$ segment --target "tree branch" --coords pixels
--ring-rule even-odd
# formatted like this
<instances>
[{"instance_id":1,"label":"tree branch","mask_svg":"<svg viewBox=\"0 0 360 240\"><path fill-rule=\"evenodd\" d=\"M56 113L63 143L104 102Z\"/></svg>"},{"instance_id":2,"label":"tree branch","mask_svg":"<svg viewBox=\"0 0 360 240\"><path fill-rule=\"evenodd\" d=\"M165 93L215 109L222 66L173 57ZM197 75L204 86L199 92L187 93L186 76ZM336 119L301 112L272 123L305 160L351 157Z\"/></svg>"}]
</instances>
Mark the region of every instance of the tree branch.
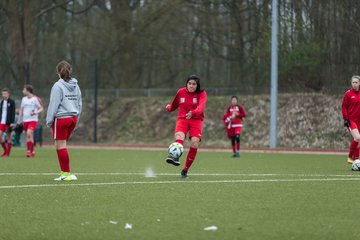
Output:
<instances>
[{"instance_id":1,"label":"tree branch","mask_svg":"<svg viewBox=\"0 0 360 240\"><path fill-rule=\"evenodd\" d=\"M85 9L78 11L74 11L70 10L63 6L64 5L59 6L60 8L67 12L70 12L72 14L81 14L88 11L88 10L92 8L97 1L98 0L92 0L94 1L85 8ZM52 0L55 2L56 4L56 0Z\"/></svg>"},{"instance_id":2,"label":"tree branch","mask_svg":"<svg viewBox=\"0 0 360 240\"><path fill-rule=\"evenodd\" d=\"M56 1L52 1L56 4L54 5L53 5L39 11L34 17L34 19L39 17L44 14L56 8L60 7L64 5L66 5L72 1L74 0L67 0L66 2L60 3L56 3Z\"/></svg>"}]
</instances>

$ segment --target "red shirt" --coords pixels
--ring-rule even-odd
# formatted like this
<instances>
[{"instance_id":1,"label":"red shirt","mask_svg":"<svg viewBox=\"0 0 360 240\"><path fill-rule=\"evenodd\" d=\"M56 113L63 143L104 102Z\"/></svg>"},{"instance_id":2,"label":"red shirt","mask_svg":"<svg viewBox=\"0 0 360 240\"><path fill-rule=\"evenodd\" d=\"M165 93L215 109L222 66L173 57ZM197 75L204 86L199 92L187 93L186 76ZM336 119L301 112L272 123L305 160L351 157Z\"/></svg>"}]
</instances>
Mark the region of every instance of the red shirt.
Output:
<instances>
[{"instance_id":1,"label":"red shirt","mask_svg":"<svg viewBox=\"0 0 360 240\"><path fill-rule=\"evenodd\" d=\"M204 119L204 109L206 104L207 96L205 91L203 91L199 93L189 93L186 87L183 88L180 88L174 98L168 109L167 107L167 111L174 111L178 108L179 108L178 115L178 119L186 119L186 114L190 111L192 112L192 116L191 119L195 119L202 120Z\"/></svg>"},{"instance_id":2,"label":"red shirt","mask_svg":"<svg viewBox=\"0 0 360 240\"><path fill-rule=\"evenodd\" d=\"M343 98L342 107L342 111L343 119L345 119L353 121L360 121L360 91L355 91L354 89L350 89L344 94Z\"/></svg>"},{"instance_id":3,"label":"red shirt","mask_svg":"<svg viewBox=\"0 0 360 240\"><path fill-rule=\"evenodd\" d=\"M240 124L243 122L242 119L242 118L246 117L246 113L244 109L240 104L235 104L237 105L232 105L227 109L223 119L224 119L225 123L226 123L225 119L229 118L233 116L235 117L231 120L232 124Z\"/></svg>"}]
</instances>

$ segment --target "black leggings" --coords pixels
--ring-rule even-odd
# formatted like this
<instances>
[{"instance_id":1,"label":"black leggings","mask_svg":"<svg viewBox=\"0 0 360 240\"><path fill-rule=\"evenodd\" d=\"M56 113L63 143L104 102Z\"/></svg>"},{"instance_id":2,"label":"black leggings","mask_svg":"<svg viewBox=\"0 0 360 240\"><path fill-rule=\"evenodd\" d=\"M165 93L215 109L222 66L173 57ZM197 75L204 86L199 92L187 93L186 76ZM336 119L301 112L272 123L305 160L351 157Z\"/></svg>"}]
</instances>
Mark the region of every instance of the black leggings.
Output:
<instances>
[{"instance_id":1,"label":"black leggings","mask_svg":"<svg viewBox=\"0 0 360 240\"><path fill-rule=\"evenodd\" d=\"M240 135L234 135L236 136L231 136L231 142L232 146L235 146L236 143L240 143Z\"/></svg>"}]
</instances>

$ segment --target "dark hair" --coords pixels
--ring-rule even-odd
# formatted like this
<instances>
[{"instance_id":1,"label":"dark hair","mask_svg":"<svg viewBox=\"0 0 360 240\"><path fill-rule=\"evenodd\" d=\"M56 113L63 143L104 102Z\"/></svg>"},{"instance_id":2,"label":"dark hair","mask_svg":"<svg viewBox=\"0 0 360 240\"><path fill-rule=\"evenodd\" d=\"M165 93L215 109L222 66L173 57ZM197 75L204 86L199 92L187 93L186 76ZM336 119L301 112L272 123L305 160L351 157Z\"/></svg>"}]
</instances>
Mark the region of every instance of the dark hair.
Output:
<instances>
[{"instance_id":1,"label":"dark hair","mask_svg":"<svg viewBox=\"0 0 360 240\"><path fill-rule=\"evenodd\" d=\"M205 90L201 89L200 80L200 78L196 75L190 75L187 79L186 83L186 87L187 85L190 80L194 80L197 84L197 87L195 91L197 93L199 93Z\"/></svg>"},{"instance_id":2,"label":"dark hair","mask_svg":"<svg viewBox=\"0 0 360 240\"><path fill-rule=\"evenodd\" d=\"M231 96L231 100L234 98L238 100L238 97L236 95L232 95L234 96Z\"/></svg>"},{"instance_id":3,"label":"dark hair","mask_svg":"<svg viewBox=\"0 0 360 240\"><path fill-rule=\"evenodd\" d=\"M8 88L4 88L3 87L2 92L6 92L10 93L10 90Z\"/></svg>"},{"instance_id":4,"label":"dark hair","mask_svg":"<svg viewBox=\"0 0 360 240\"><path fill-rule=\"evenodd\" d=\"M24 86L24 87L28 92L33 93L33 86L28 84L27 84L25 85Z\"/></svg>"},{"instance_id":5,"label":"dark hair","mask_svg":"<svg viewBox=\"0 0 360 240\"><path fill-rule=\"evenodd\" d=\"M72 68L70 64L66 61L62 60L64 61L59 62L56 67L57 74L59 74L62 79L66 81L71 80L71 76Z\"/></svg>"}]
</instances>

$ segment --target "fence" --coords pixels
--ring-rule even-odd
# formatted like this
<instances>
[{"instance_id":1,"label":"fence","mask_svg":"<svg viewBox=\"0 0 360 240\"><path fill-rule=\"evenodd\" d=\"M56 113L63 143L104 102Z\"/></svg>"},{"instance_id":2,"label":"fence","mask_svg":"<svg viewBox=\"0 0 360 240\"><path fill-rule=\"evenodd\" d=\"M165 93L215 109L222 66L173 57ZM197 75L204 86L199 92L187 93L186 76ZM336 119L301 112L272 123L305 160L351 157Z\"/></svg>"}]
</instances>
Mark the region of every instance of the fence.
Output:
<instances>
[{"instance_id":1,"label":"fence","mask_svg":"<svg viewBox=\"0 0 360 240\"><path fill-rule=\"evenodd\" d=\"M98 89L97 92L98 97L108 97L112 98L127 97L142 97L165 96L172 96L176 94L177 89L171 88L149 88L147 89ZM207 95L218 96L225 96L247 94L251 94L254 92L250 89L240 88L206 88ZM50 94L50 89L37 89L35 94L43 98L49 98ZM82 89L82 98L93 98L95 93L95 89ZM21 91L12 91L12 96L21 99L22 95Z\"/></svg>"},{"instance_id":2,"label":"fence","mask_svg":"<svg viewBox=\"0 0 360 240\"><path fill-rule=\"evenodd\" d=\"M171 88L148 88L146 89L98 89L97 92L98 97L107 97L111 98L128 97L142 97L165 96L172 96L176 93L177 89ZM241 87L243 88L206 88L206 91L209 96L225 96L238 95L261 94L270 94L270 91L255 91L254 89L247 87L248 88ZM341 95L351 87L339 86L340 87L335 87L323 89L321 92L325 94L332 94ZM50 89L37 89L35 93L42 98L48 99L50 95ZM84 99L93 98L95 93L95 89L82 89L82 95ZM21 91L12 91L13 98L21 99L22 95ZM291 93L291 91L286 91L286 93ZM283 91L279 91L280 94Z\"/></svg>"},{"instance_id":3,"label":"fence","mask_svg":"<svg viewBox=\"0 0 360 240\"><path fill-rule=\"evenodd\" d=\"M177 89L165 88L150 88L148 89L98 89L97 93L99 97L116 97L114 98L123 97L140 97L167 96L171 96L176 93ZM241 94L245 94L249 92L248 90L237 88L207 88L206 91L208 95L219 96L232 95ZM83 89L82 92L83 97L85 98L94 96L94 89Z\"/></svg>"}]
</instances>

